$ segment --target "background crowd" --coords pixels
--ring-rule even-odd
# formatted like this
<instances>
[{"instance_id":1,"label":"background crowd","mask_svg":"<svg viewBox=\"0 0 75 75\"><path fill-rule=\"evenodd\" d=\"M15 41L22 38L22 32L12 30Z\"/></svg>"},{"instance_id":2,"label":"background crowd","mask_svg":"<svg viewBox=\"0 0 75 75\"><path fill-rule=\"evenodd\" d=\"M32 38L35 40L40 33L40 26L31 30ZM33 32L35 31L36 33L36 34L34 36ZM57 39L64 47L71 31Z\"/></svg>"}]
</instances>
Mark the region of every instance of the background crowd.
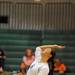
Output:
<instances>
[{"instance_id":1,"label":"background crowd","mask_svg":"<svg viewBox=\"0 0 75 75\"><path fill-rule=\"evenodd\" d=\"M28 49L25 49L24 55L20 64L19 65L19 70L17 74L18 75L26 75L27 71L32 63L35 59L35 56L32 49L30 48L26 48ZM54 72L61 74L65 74L67 71L67 66L64 64L62 62L60 58L53 59L54 61L53 67L52 68L52 63L50 69L54 68L53 69L53 73ZM4 64L6 57L4 52L1 48L0 50L0 72L3 72L4 70ZM52 62L52 61L51 60L51 62ZM51 70L50 71L51 73Z\"/></svg>"}]
</instances>

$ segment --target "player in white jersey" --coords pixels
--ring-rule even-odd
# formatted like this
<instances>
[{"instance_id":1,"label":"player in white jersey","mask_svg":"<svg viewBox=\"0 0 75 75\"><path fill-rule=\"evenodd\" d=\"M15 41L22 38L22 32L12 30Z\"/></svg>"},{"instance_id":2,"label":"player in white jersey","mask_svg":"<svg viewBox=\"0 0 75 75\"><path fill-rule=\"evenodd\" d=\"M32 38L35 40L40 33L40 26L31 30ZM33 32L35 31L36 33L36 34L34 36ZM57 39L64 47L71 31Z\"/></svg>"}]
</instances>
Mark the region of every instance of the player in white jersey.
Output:
<instances>
[{"instance_id":1,"label":"player in white jersey","mask_svg":"<svg viewBox=\"0 0 75 75\"><path fill-rule=\"evenodd\" d=\"M64 48L64 46L54 45L42 45L44 46L40 46L36 48L35 55L35 60L31 65L27 73L27 75L48 75L49 71L49 67L47 62L49 58L50 59L52 57L52 53L51 55L52 50L56 49L57 48Z\"/></svg>"}]
</instances>

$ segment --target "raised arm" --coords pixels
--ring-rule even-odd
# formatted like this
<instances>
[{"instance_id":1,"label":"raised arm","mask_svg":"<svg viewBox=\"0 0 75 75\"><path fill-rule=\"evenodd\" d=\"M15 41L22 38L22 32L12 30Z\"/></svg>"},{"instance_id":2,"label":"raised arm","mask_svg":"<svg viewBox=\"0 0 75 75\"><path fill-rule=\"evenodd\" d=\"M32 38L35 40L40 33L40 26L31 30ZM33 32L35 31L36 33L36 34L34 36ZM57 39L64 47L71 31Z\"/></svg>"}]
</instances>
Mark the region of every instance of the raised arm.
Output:
<instances>
[{"instance_id":1,"label":"raised arm","mask_svg":"<svg viewBox=\"0 0 75 75\"><path fill-rule=\"evenodd\" d=\"M45 45L41 46L38 47L42 48L65 48L65 46L59 45Z\"/></svg>"}]
</instances>

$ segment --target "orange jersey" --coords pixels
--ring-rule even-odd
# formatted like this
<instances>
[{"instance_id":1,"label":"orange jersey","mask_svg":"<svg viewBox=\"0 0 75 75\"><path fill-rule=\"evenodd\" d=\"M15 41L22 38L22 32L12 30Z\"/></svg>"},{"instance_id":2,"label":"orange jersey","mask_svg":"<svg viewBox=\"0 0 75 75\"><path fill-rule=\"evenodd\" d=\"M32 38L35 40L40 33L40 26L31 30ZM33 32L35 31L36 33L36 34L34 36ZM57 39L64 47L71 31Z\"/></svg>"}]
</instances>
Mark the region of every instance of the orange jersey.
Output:
<instances>
[{"instance_id":1,"label":"orange jersey","mask_svg":"<svg viewBox=\"0 0 75 75\"><path fill-rule=\"evenodd\" d=\"M65 71L66 70L66 66L63 64L62 64L59 66L58 67L55 63L54 67L55 65L55 69L56 67L58 71Z\"/></svg>"}]
</instances>

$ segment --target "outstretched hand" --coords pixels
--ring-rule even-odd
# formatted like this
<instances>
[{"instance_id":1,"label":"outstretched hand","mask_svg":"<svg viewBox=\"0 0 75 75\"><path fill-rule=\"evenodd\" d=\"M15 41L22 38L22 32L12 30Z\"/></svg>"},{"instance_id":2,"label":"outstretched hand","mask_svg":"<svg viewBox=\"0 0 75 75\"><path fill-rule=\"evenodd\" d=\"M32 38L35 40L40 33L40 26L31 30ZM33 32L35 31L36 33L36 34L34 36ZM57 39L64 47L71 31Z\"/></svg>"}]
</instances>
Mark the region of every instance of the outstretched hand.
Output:
<instances>
[{"instance_id":1,"label":"outstretched hand","mask_svg":"<svg viewBox=\"0 0 75 75\"><path fill-rule=\"evenodd\" d=\"M53 45L48 45L38 46L43 49L43 50L47 48L55 48L53 49L57 48L61 48L59 49L65 48L65 46L59 45L55 45L57 44Z\"/></svg>"},{"instance_id":2,"label":"outstretched hand","mask_svg":"<svg viewBox=\"0 0 75 75\"><path fill-rule=\"evenodd\" d=\"M57 47L61 49L61 48L65 48L65 46L57 45Z\"/></svg>"}]
</instances>

